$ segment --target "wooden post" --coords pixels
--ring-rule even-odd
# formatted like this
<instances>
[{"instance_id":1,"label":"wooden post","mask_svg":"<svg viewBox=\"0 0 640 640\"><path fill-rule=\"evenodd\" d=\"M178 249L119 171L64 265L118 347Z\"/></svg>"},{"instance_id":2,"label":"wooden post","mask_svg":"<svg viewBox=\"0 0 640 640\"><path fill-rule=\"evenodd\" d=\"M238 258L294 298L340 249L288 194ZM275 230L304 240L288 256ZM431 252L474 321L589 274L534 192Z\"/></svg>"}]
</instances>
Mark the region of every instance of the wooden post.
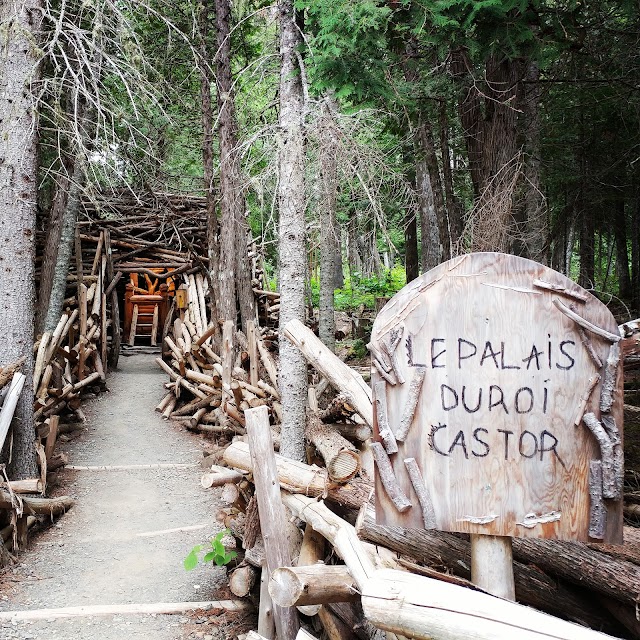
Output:
<instances>
[{"instance_id":1,"label":"wooden post","mask_svg":"<svg viewBox=\"0 0 640 640\"><path fill-rule=\"evenodd\" d=\"M258 631L260 635L268 640L272 640L275 636L275 627L273 605L268 589L269 579L269 572L265 561L262 563L261 582L259 606Z\"/></svg>"},{"instance_id":2,"label":"wooden post","mask_svg":"<svg viewBox=\"0 0 640 640\"><path fill-rule=\"evenodd\" d=\"M471 576L472 582L485 591L494 595L508 600L515 601L515 589L513 565L512 537L475 534L471 534Z\"/></svg>"},{"instance_id":3,"label":"wooden post","mask_svg":"<svg viewBox=\"0 0 640 640\"><path fill-rule=\"evenodd\" d=\"M258 350L256 338L256 331L255 322L250 319L247 323L247 328L248 350L250 361L250 383L255 386L257 386L259 381L258 360Z\"/></svg>"},{"instance_id":4,"label":"wooden post","mask_svg":"<svg viewBox=\"0 0 640 640\"><path fill-rule=\"evenodd\" d=\"M134 345L136 333L138 316L139 310L138 304L134 304L130 329L128 340L128 345L133 346Z\"/></svg>"},{"instance_id":5,"label":"wooden post","mask_svg":"<svg viewBox=\"0 0 640 640\"><path fill-rule=\"evenodd\" d=\"M222 377L223 385L231 385L233 362L233 345L234 323L231 319L224 322L223 329L222 360L223 371L222 372Z\"/></svg>"},{"instance_id":6,"label":"wooden post","mask_svg":"<svg viewBox=\"0 0 640 640\"><path fill-rule=\"evenodd\" d=\"M84 378L84 370L86 358L86 345L87 323L87 287L83 284L79 284L78 286L79 296L78 294L79 306L80 328L78 370L78 379L81 380Z\"/></svg>"},{"instance_id":7,"label":"wooden post","mask_svg":"<svg viewBox=\"0 0 640 640\"><path fill-rule=\"evenodd\" d=\"M262 406L245 411L246 426L254 472L255 494L257 499L262 533L265 544L265 551L269 573L280 567L286 567L292 565L285 533L286 529L285 509L282 503L273 447L267 407ZM293 607L279 607L274 604L274 615L278 640L295 640L299 625L297 610ZM228 320L223 328L227 328Z\"/></svg>"}]
</instances>

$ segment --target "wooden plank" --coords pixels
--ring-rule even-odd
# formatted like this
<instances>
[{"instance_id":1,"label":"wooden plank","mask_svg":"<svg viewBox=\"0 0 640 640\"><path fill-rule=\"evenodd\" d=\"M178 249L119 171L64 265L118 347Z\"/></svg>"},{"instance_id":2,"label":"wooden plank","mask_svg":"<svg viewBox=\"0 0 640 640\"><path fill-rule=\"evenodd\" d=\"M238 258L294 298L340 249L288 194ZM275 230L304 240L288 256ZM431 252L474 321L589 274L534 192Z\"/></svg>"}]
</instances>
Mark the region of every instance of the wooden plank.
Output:
<instances>
[{"instance_id":1,"label":"wooden plank","mask_svg":"<svg viewBox=\"0 0 640 640\"><path fill-rule=\"evenodd\" d=\"M255 322L250 319L247 323L247 330L248 350L250 362L249 375L250 373L250 384L254 386L258 386L259 376L259 370L258 366L259 362L258 350L256 338L256 329Z\"/></svg>"},{"instance_id":2,"label":"wooden plank","mask_svg":"<svg viewBox=\"0 0 640 640\"><path fill-rule=\"evenodd\" d=\"M234 354L233 340L234 330L234 322L231 320L226 320L223 325L222 350L222 377L223 385L230 386L232 377L233 362Z\"/></svg>"},{"instance_id":3,"label":"wooden plank","mask_svg":"<svg viewBox=\"0 0 640 640\"><path fill-rule=\"evenodd\" d=\"M216 601L196 601L192 602L127 604L75 606L70 607L0 612L0 621L21 622L54 619L62 619L86 617L96 617L122 615L176 614L196 610L210 610L220 609L233 612L245 611L250 607L249 603L237 600L218 600Z\"/></svg>"},{"instance_id":4,"label":"wooden plank","mask_svg":"<svg viewBox=\"0 0 640 640\"><path fill-rule=\"evenodd\" d=\"M49 420L49 432L46 439L45 446L45 455L48 461L53 455L55 446L58 434L59 420L59 415L53 415Z\"/></svg>"},{"instance_id":5,"label":"wooden plank","mask_svg":"<svg viewBox=\"0 0 640 640\"><path fill-rule=\"evenodd\" d=\"M502 536L541 537L588 541L590 516L589 463L602 457L601 446L619 473L623 410L622 367L610 353L612 335L618 334L617 322L603 303L561 274L534 262L508 254L480 253L455 258L412 281L382 309L372 329L372 385L375 393L385 392L386 419L397 440L398 452L389 456L397 483L415 506L398 514L380 479L376 479L377 514L382 525L423 528L423 514L403 460L414 457L433 505L438 530ZM620 542L622 533L621 501L610 498L607 502L606 541ZM601 412L610 423L611 439L600 444L581 419L591 413L601 422ZM610 360L608 377L596 364L579 334L586 321L590 329L589 341L602 364ZM558 307L559 290L568 304L580 298L579 323ZM600 406L605 376L614 392ZM375 415L374 439L382 441L379 421L382 415ZM533 285L536 280L550 284L548 288Z\"/></svg>"},{"instance_id":6,"label":"wooden plank","mask_svg":"<svg viewBox=\"0 0 640 640\"><path fill-rule=\"evenodd\" d=\"M136 333L138 317L139 308L137 304L134 304L132 314L130 330L129 334L128 343L131 347L134 345Z\"/></svg>"},{"instance_id":7,"label":"wooden plank","mask_svg":"<svg viewBox=\"0 0 640 640\"><path fill-rule=\"evenodd\" d=\"M86 359L86 341L88 316L87 301L87 287L83 284L79 282L78 289L80 327L79 346L78 375L78 379L81 380L84 378L84 371Z\"/></svg>"},{"instance_id":8,"label":"wooden plank","mask_svg":"<svg viewBox=\"0 0 640 640\"><path fill-rule=\"evenodd\" d=\"M278 568L292 565L286 534L286 523L285 512L280 495L280 486L277 473L267 407L262 406L245 411L246 426L254 472L255 493L258 503L262 535L265 542L265 550L268 570L271 574ZM274 604L274 616L276 629L279 640L295 640L299 625L297 610L293 607L279 607Z\"/></svg>"},{"instance_id":9,"label":"wooden plank","mask_svg":"<svg viewBox=\"0 0 640 640\"><path fill-rule=\"evenodd\" d=\"M151 333L151 345L154 346L157 344L157 336L158 326L159 314L159 310L156 304L153 311L153 317Z\"/></svg>"}]
</instances>

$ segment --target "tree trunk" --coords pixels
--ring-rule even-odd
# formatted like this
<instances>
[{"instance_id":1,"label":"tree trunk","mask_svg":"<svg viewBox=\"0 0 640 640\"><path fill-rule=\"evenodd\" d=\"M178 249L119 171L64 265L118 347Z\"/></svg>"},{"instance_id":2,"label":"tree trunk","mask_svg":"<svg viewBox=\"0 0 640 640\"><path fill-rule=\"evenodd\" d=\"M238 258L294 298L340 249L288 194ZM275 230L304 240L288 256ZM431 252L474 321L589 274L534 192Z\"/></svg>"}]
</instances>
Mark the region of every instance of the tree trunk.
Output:
<instances>
[{"instance_id":1,"label":"tree trunk","mask_svg":"<svg viewBox=\"0 0 640 640\"><path fill-rule=\"evenodd\" d=\"M414 211L407 209L405 221L405 266L407 283L418 277L419 273L418 246L417 241L417 226L416 215Z\"/></svg>"},{"instance_id":2,"label":"tree trunk","mask_svg":"<svg viewBox=\"0 0 640 640\"><path fill-rule=\"evenodd\" d=\"M592 212L588 207L584 207L581 215L580 238L580 267L579 284L586 289L593 289L595 286L595 226Z\"/></svg>"},{"instance_id":3,"label":"tree trunk","mask_svg":"<svg viewBox=\"0 0 640 640\"><path fill-rule=\"evenodd\" d=\"M440 115L439 119L440 129L440 148L442 160L444 189L446 198L446 204L450 230L450 240L453 254L461 253L461 248L459 245L463 232L462 206L459 200L454 193L453 182L452 163L449 144L449 132L447 108L447 104L444 99L440 106Z\"/></svg>"},{"instance_id":4,"label":"tree trunk","mask_svg":"<svg viewBox=\"0 0 640 640\"><path fill-rule=\"evenodd\" d=\"M200 64L201 86L201 119L203 132L202 143L202 152L207 218L207 240L209 264L210 282L213 290L210 295L210 306L211 322L214 327L213 341L216 346L221 346L220 315L219 261L218 222L215 198L213 154L213 113L211 95L211 69L209 65L210 56L208 42L208 33L210 5L208 0L202 0L199 19L199 25L201 42L200 51L201 59Z\"/></svg>"},{"instance_id":5,"label":"tree trunk","mask_svg":"<svg viewBox=\"0 0 640 640\"><path fill-rule=\"evenodd\" d=\"M61 176L55 186L55 192L47 223L47 231L40 280L38 287L35 330L36 334L43 333L51 294L62 233L64 214L67 208L67 203L71 181L67 174ZM66 167L67 173L70 168Z\"/></svg>"},{"instance_id":6,"label":"tree trunk","mask_svg":"<svg viewBox=\"0 0 640 640\"><path fill-rule=\"evenodd\" d=\"M305 358L284 336L284 327L293 319L304 322L304 280L306 257L305 226L304 141L303 116L303 93L299 67L295 52L302 42L301 34L296 23L293 0L280 0L278 5L280 18L280 54L281 58L279 127L280 131L278 167L279 232L280 328L279 346L280 352L279 384L282 403L281 451L283 455L301 461L305 459L304 435L307 397L307 370Z\"/></svg>"},{"instance_id":7,"label":"tree trunk","mask_svg":"<svg viewBox=\"0 0 640 640\"><path fill-rule=\"evenodd\" d=\"M539 82L539 69L537 63L531 62L528 66L523 91L523 145L526 153L524 171L524 227L522 231L524 236L524 256L546 265L549 263L548 220L546 203L541 191L540 160L540 148L541 128L540 113L541 89Z\"/></svg>"},{"instance_id":8,"label":"tree trunk","mask_svg":"<svg viewBox=\"0 0 640 640\"><path fill-rule=\"evenodd\" d=\"M319 211L320 233L320 288L319 311L319 338L329 348L335 351L335 329L334 294L336 275L336 259L339 248L339 241L336 237L337 171L338 130L333 115L337 106L334 98L329 97L324 100L322 107L320 141L320 194Z\"/></svg>"},{"instance_id":9,"label":"tree trunk","mask_svg":"<svg viewBox=\"0 0 640 640\"><path fill-rule=\"evenodd\" d=\"M37 475L33 406L34 283L35 231L37 174L36 159L36 134L34 100L30 84L38 80L40 71L37 56L36 35L39 31L42 18L42 0L6 0L0 4L0 22L2 32L0 64L0 182L0 306L0 366L8 364L22 357L26 358L22 371L26 376L26 382L15 412L10 476L15 480Z\"/></svg>"},{"instance_id":10,"label":"tree trunk","mask_svg":"<svg viewBox=\"0 0 640 640\"><path fill-rule=\"evenodd\" d=\"M451 240L449 232L449 226L442 188L438 159L435 152L432 127L427 121L423 121L419 125L416 132L420 154L424 159L428 173L433 196L433 200L437 224L441 257L442 262L448 260L451 256Z\"/></svg>"},{"instance_id":11,"label":"tree trunk","mask_svg":"<svg viewBox=\"0 0 640 640\"><path fill-rule=\"evenodd\" d=\"M60 319L63 309L63 305L66 294L67 276L69 269L74 242L75 229L81 202L81 192L85 177L83 158L76 157L65 209L62 215L62 222L54 274L49 300L47 312L44 323L44 331L53 331Z\"/></svg>"},{"instance_id":12,"label":"tree trunk","mask_svg":"<svg viewBox=\"0 0 640 640\"><path fill-rule=\"evenodd\" d=\"M235 170L236 129L230 61L229 4L228 0L214 0L216 17L216 37L217 53L215 58L217 91L218 116L219 154L221 225L220 238L220 260L218 273L220 293L220 303L221 321L232 320L235 326L237 316L236 297L236 289L237 217L236 208L240 205Z\"/></svg>"},{"instance_id":13,"label":"tree trunk","mask_svg":"<svg viewBox=\"0 0 640 640\"><path fill-rule=\"evenodd\" d=\"M240 158L237 146L237 123L231 66L231 37L230 28L231 0L215 0L217 39L216 74L219 118L220 178L220 198L222 213L221 254L221 290L223 314L225 320L230 319L235 321L236 297L238 302L243 329L248 321L256 321L255 302L251 284L250 264L247 257L247 228L245 218L245 199L240 177Z\"/></svg>"},{"instance_id":14,"label":"tree trunk","mask_svg":"<svg viewBox=\"0 0 640 640\"><path fill-rule=\"evenodd\" d=\"M432 188L428 170L424 160L419 160L416 165L416 186L417 198L420 214L421 242L421 266L423 273L437 266L440 262L440 243Z\"/></svg>"},{"instance_id":15,"label":"tree trunk","mask_svg":"<svg viewBox=\"0 0 640 640\"><path fill-rule=\"evenodd\" d=\"M616 269L618 277L619 287L619 297L625 300L629 299L631 295L631 281L629 269L629 258L627 244L627 239L625 209L625 202L622 198L615 203L613 214L613 224L615 237L616 251Z\"/></svg>"},{"instance_id":16,"label":"tree trunk","mask_svg":"<svg viewBox=\"0 0 640 640\"><path fill-rule=\"evenodd\" d=\"M632 206L633 213L632 220L631 253L631 268L632 298L634 307L637 313L640 309L640 188L636 185L634 191L634 200Z\"/></svg>"}]
</instances>

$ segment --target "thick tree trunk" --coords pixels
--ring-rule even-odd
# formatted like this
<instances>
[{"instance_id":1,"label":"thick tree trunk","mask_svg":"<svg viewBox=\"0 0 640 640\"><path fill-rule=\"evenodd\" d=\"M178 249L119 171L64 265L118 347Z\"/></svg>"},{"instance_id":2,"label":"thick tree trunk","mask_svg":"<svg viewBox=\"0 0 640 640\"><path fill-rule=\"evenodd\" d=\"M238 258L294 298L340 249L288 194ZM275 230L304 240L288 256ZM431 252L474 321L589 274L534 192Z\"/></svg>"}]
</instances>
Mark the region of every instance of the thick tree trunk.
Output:
<instances>
[{"instance_id":1,"label":"thick tree trunk","mask_svg":"<svg viewBox=\"0 0 640 640\"><path fill-rule=\"evenodd\" d=\"M335 351L335 329L334 292L336 276L336 259L339 248L339 241L336 237L337 169L338 130L333 115L337 106L334 99L327 97L322 105L320 144L320 194L319 211L320 233L320 288L319 311L319 338L329 348Z\"/></svg>"},{"instance_id":2,"label":"thick tree trunk","mask_svg":"<svg viewBox=\"0 0 640 640\"><path fill-rule=\"evenodd\" d=\"M34 280L36 195L36 114L30 84L38 79L39 69L37 57L36 35L40 30L42 6L41 0L5 0L0 5L0 133L0 253L0 354L0 366L8 364L22 357L26 358L23 370L27 379L15 413L10 474L13 480L37 475L33 411L33 374L34 308L35 287Z\"/></svg>"},{"instance_id":3,"label":"thick tree trunk","mask_svg":"<svg viewBox=\"0 0 640 640\"><path fill-rule=\"evenodd\" d=\"M45 321L48 310L62 233L64 214L67 208L67 203L71 181L67 175L62 175L55 186L55 192L47 223L47 231L40 278L37 297L36 320L35 328L36 334L43 333Z\"/></svg>"},{"instance_id":4,"label":"thick tree trunk","mask_svg":"<svg viewBox=\"0 0 640 640\"><path fill-rule=\"evenodd\" d=\"M201 42L200 47L201 60L200 64L201 88L201 119L203 132L202 143L202 150L204 182L207 216L207 236L210 282L213 290L210 295L210 307L211 321L214 327L213 339L216 346L221 347L220 314L220 291L218 275L219 271L219 263L218 222L215 197L213 153L213 114L211 94L212 74L209 64L210 57L208 42L208 33L210 6L209 0L202 0L200 9L199 24Z\"/></svg>"},{"instance_id":5,"label":"thick tree trunk","mask_svg":"<svg viewBox=\"0 0 640 640\"><path fill-rule=\"evenodd\" d=\"M616 269L618 277L619 287L619 296L624 299L629 299L632 289L629 268L629 258L627 244L627 239L625 209L625 203L624 199L620 199L615 205L613 213L613 223L616 247Z\"/></svg>"},{"instance_id":6,"label":"thick tree trunk","mask_svg":"<svg viewBox=\"0 0 640 640\"><path fill-rule=\"evenodd\" d=\"M236 285L239 279L240 259L246 260L246 241L243 234L239 239L239 222L244 216L244 204L241 196L238 172L237 141L237 131L230 59L231 49L229 20L230 4L228 0L215 0L217 49L215 61L216 65L220 167L220 196L221 218L219 279L220 291L220 309L223 320L232 320L235 324L237 316L237 292ZM241 243L244 247L242 256L238 255Z\"/></svg>"},{"instance_id":7,"label":"thick tree trunk","mask_svg":"<svg viewBox=\"0 0 640 640\"><path fill-rule=\"evenodd\" d=\"M631 268L632 298L633 304L636 311L640 311L640 188L636 186L634 193L632 224L631 249Z\"/></svg>"},{"instance_id":8,"label":"thick tree trunk","mask_svg":"<svg viewBox=\"0 0 640 640\"><path fill-rule=\"evenodd\" d=\"M296 50L303 41L296 22L293 0L280 0L278 5L280 18L280 101L279 124L280 131L278 171L279 175L279 227L280 333L279 343L280 355L279 384L282 402L281 453L286 456L301 461L305 459L305 446L304 437L307 395L307 369L305 359L301 352L284 337L284 328L293 319L304 321L305 267L306 261L303 103L303 93L299 67L296 56Z\"/></svg>"},{"instance_id":9,"label":"thick tree trunk","mask_svg":"<svg viewBox=\"0 0 640 640\"><path fill-rule=\"evenodd\" d=\"M421 239L421 266L423 273L440 264L440 248L439 235L432 188L428 170L425 161L421 159L416 163L416 188L420 217Z\"/></svg>"},{"instance_id":10,"label":"thick tree trunk","mask_svg":"<svg viewBox=\"0 0 640 640\"><path fill-rule=\"evenodd\" d=\"M44 331L53 331L60 319L66 294L67 276L74 244L74 237L81 201L81 192L85 177L83 158L77 157L74 162L74 168L65 209L63 215L54 273L47 312L44 324Z\"/></svg>"},{"instance_id":11,"label":"thick tree trunk","mask_svg":"<svg viewBox=\"0 0 640 640\"><path fill-rule=\"evenodd\" d=\"M424 158L430 181L437 224L440 248L440 260L445 261L451 257L451 240L449 232L449 226L442 187L438 159L435 152L432 127L427 121L423 121L418 127L416 132L420 156Z\"/></svg>"},{"instance_id":12,"label":"thick tree trunk","mask_svg":"<svg viewBox=\"0 0 640 640\"><path fill-rule=\"evenodd\" d=\"M461 249L459 245L463 232L463 227L462 206L454 191L453 184L453 178L452 163L449 142L449 131L447 107L447 103L443 100L440 106L439 124L440 126L440 148L442 160L443 178L449 224L451 246L453 254L461 253Z\"/></svg>"},{"instance_id":13,"label":"thick tree trunk","mask_svg":"<svg viewBox=\"0 0 640 640\"><path fill-rule=\"evenodd\" d=\"M417 224L415 212L408 209L406 214L405 223L405 262L406 278L408 283L418 277L419 273L418 247L417 238Z\"/></svg>"},{"instance_id":14,"label":"thick tree trunk","mask_svg":"<svg viewBox=\"0 0 640 640\"><path fill-rule=\"evenodd\" d=\"M549 263L549 233L546 203L541 190L540 161L540 149L541 127L540 115L541 87L539 83L539 69L537 63L529 62L523 89L523 145L526 153L524 171L524 227L522 231L524 238L524 256L546 265Z\"/></svg>"}]
</instances>

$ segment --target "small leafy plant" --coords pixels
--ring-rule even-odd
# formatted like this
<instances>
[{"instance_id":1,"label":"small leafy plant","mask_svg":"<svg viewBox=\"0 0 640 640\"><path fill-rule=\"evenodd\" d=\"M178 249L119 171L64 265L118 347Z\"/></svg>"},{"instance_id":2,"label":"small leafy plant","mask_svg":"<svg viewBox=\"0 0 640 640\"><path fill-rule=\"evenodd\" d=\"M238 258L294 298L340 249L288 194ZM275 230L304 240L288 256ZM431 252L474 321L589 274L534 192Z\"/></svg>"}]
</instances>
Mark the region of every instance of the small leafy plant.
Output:
<instances>
[{"instance_id":1,"label":"small leafy plant","mask_svg":"<svg viewBox=\"0 0 640 640\"><path fill-rule=\"evenodd\" d=\"M223 538L231 531L226 529L217 534L214 538L210 540L210 545L212 550L205 553L201 560L204 563L213 562L218 566L226 565L234 559L238 554L234 551L227 551L222 542ZM200 554L204 549L208 548L207 545L195 545L183 562L184 568L188 571L192 570L197 566L200 559Z\"/></svg>"}]
</instances>

